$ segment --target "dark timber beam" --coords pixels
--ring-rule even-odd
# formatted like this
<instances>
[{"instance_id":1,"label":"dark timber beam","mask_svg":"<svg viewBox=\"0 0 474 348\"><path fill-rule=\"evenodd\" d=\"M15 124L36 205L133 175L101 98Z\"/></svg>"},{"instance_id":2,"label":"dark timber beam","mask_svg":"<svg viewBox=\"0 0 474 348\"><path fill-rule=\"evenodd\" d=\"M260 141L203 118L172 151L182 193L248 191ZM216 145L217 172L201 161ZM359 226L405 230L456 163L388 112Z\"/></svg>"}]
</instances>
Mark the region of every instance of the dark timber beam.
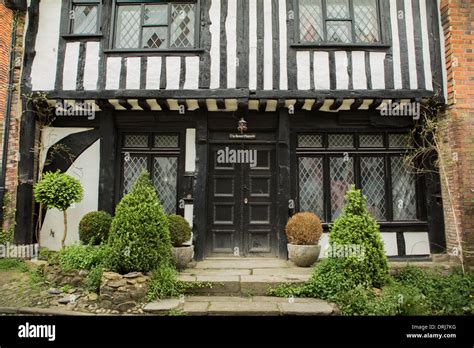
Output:
<instances>
[{"instance_id":1,"label":"dark timber beam","mask_svg":"<svg viewBox=\"0 0 474 348\"><path fill-rule=\"evenodd\" d=\"M114 214L115 202L115 194L114 190L115 186L114 182L116 173L115 172L116 145L117 133L115 126L114 116L112 111L104 111L100 113L100 160L99 185L99 197L98 208L111 214Z\"/></svg>"},{"instance_id":2,"label":"dark timber beam","mask_svg":"<svg viewBox=\"0 0 474 348\"><path fill-rule=\"evenodd\" d=\"M15 244L29 244L34 242L34 235L33 230L34 224L33 213L34 209L33 192L33 185L35 178L35 142L36 136L35 117L31 103L24 97L22 97L22 108L24 111L21 118L20 127L20 146L19 150L20 158L18 166L18 175L19 181L17 190L16 209L16 224L14 238ZM39 8L39 1L33 1L29 7L28 16L29 25L25 37L25 50L23 63L22 84L22 95L28 95L31 91L31 83L30 79L32 64L36 53L35 49L36 35L38 30Z\"/></svg>"},{"instance_id":3,"label":"dark timber beam","mask_svg":"<svg viewBox=\"0 0 474 348\"><path fill-rule=\"evenodd\" d=\"M288 112L286 109L280 109L279 114L277 157L278 163L278 179L277 188L278 186L277 199L278 203L277 224L279 258L286 259L287 257L287 242L285 232L285 226L287 222L289 214L288 206L290 197L290 128Z\"/></svg>"},{"instance_id":4,"label":"dark timber beam","mask_svg":"<svg viewBox=\"0 0 474 348\"><path fill-rule=\"evenodd\" d=\"M194 212L193 235L195 250L195 260L202 260L205 255L205 247L207 235L207 186L208 164L208 136L207 113L200 111L196 116L196 165L194 191Z\"/></svg>"}]
</instances>

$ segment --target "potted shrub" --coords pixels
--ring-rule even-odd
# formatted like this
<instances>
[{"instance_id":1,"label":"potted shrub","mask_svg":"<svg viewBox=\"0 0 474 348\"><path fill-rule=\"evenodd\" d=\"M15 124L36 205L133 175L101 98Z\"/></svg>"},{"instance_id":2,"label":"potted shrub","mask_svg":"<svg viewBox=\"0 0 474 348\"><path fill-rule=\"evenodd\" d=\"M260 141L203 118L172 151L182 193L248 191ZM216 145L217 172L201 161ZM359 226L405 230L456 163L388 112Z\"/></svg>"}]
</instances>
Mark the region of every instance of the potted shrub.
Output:
<instances>
[{"instance_id":1,"label":"potted shrub","mask_svg":"<svg viewBox=\"0 0 474 348\"><path fill-rule=\"evenodd\" d=\"M318 259L320 252L320 245L318 244L323 231L322 225L319 218L315 214L308 212L303 212L293 215L288 221L285 229L288 241L288 255L290 260L296 265L300 267L309 267Z\"/></svg>"},{"instance_id":2,"label":"potted shrub","mask_svg":"<svg viewBox=\"0 0 474 348\"><path fill-rule=\"evenodd\" d=\"M191 261L194 255L194 245L185 245L190 240L191 236L191 228L188 222L181 216L172 214L168 216L169 223L169 227L171 240L173 247L172 251L173 259L175 264L178 269L182 269L186 268Z\"/></svg>"}]
</instances>

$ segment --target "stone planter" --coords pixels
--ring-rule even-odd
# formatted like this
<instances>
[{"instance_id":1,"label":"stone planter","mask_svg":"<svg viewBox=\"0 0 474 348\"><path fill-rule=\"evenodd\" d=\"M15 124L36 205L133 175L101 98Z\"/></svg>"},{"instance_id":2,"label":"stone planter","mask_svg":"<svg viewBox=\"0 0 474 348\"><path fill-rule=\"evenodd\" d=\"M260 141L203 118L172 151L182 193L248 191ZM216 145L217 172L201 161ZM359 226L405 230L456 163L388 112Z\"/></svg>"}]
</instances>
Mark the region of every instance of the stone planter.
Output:
<instances>
[{"instance_id":1,"label":"stone planter","mask_svg":"<svg viewBox=\"0 0 474 348\"><path fill-rule=\"evenodd\" d=\"M191 245L189 246L173 247L172 250L172 254L173 260L176 266L179 270L187 268L188 264L190 263L193 258L194 254L194 247L195 246Z\"/></svg>"},{"instance_id":2,"label":"stone planter","mask_svg":"<svg viewBox=\"0 0 474 348\"><path fill-rule=\"evenodd\" d=\"M288 254L289 260L293 262L296 266L301 267L309 267L317 261L319 257L320 251L320 245L297 245L288 243L287 246L288 250Z\"/></svg>"}]
</instances>

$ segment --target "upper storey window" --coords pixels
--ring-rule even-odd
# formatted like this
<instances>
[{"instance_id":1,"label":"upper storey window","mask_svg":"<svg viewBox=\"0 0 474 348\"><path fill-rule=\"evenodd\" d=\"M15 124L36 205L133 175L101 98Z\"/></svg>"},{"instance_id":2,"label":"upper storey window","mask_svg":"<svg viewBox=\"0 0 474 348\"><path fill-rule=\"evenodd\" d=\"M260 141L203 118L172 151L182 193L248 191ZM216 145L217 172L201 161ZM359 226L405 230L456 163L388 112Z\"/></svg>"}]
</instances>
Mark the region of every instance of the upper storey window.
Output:
<instances>
[{"instance_id":1,"label":"upper storey window","mask_svg":"<svg viewBox=\"0 0 474 348\"><path fill-rule=\"evenodd\" d=\"M99 30L99 10L100 4L98 0L72 0L71 5L71 9L69 13L70 27L69 34L82 35L98 34Z\"/></svg>"},{"instance_id":2,"label":"upper storey window","mask_svg":"<svg viewBox=\"0 0 474 348\"><path fill-rule=\"evenodd\" d=\"M380 20L378 4L378 0L298 0L298 11L299 25L297 25L299 43L327 44L377 44L381 42L380 27Z\"/></svg>"},{"instance_id":3,"label":"upper storey window","mask_svg":"<svg viewBox=\"0 0 474 348\"><path fill-rule=\"evenodd\" d=\"M173 2L153 1L141 2L130 0L116 0L114 24L114 31L113 48L118 49L190 49L195 48L196 41L197 5L195 1L191 2Z\"/></svg>"}]
</instances>

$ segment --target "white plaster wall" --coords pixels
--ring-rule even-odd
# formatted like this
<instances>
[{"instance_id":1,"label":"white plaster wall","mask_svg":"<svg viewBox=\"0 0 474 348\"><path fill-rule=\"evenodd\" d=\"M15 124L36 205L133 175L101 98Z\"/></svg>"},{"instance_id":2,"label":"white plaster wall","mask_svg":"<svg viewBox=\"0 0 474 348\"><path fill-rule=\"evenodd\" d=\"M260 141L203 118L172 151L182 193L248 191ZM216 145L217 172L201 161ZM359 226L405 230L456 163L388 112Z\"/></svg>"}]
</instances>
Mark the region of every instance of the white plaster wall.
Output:
<instances>
[{"instance_id":1,"label":"white plaster wall","mask_svg":"<svg viewBox=\"0 0 474 348\"><path fill-rule=\"evenodd\" d=\"M406 255L425 255L430 254L430 250L428 234L427 232L404 232L405 245L406 251Z\"/></svg>"},{"instance_id":2,"label":"white plaster wall","mask_svg":"<svg viewBox=\"0 0 474 348\"><path fill-rule=\"evenodd\" d=\"M193 128L188 128L190 129L186 129L186 133L185 166L185 171L188 172L194 172L195 170L196 154L196 130Z\"/></svg>"},{"instance_id":3,"label":"white plaster wall","mask_svg":"<svg viewBox=\"0 0 474 348\"><path fill-rule=\"evenodd\" d=\"M329 58L329 52L317 51L314 54L314 68L313 66L314 74L314 83L315 89L328 90L330 89L330 81Z\"/></svg>"},{"instance_id":4,"label":"white plaster wall","mask_svg":"<svg viewBox=\"0 0 474 348\"><path fill-rule=\"evenodd\" d=\"M397 256L398 254L398 249L397 242L396 233L386 233L382 232L381 235L384 245L385 254L388 256Z\"/></svg>"},{"instance_id":5,"label":"white plaster wall","mask_svg":"<svg viewBox=\"0 0 474 348\"><path fill-rule=\"evenodd\" d=\"M32 91L43 91L54 90L56 74L59 36L60 30L61 6L61 0L42 0L39 5L39 15L38 32L36 38L35 48L36 54L32 66L31 77Z\"/></svg>"},{"instance_id":6,"label":"white plaster wall","mask_svg":"<svg viewBox=\"0 0 474 348\"><path fill-rule=\"evenodd\" d=\"M146 89L159 89L160 87L161 69L161 57L148 57L147 60L146 86Z\"/></svg>"},{"instance_id":7,"label":"white plaster wall","mask_svg":"<svg viewBox=\"0 0 474 348\"><path fill-rule=\"evenodd\" d=\"M50 127L44 127L42 133L41 145L42 144L41 150L41 154L40 159L43 164L45 161L47 152L50 147L51 146L58 142L62 139L69 135L93 129L91 128L84 128Z\"/></svg>"},{"instance_id":8,"label":"white plaster wall","mask_svg":"<svg viewBox=\"0 0 474 348\"><path fill-rule=\"evenodd\" d=\"M63 81L63 90L76 90L76 86L78 71L79 52L80 44L79 42L70 42L66 44L63 73L62 79Z\"/></svg>"},{"instance_id":9,"label":"white plaster wall","mask_svg":"<svg viewBox=\"0 0 474 348\"><path fill-rule=\"evenodd\" d=\"M237 0L228 0L228 5L227 16L225 26L227 41L226 51L227 55L227 88L235 88L236 86L237 57Z\"/></svg>"},{"instance_id":10,"label":"white plaster wall","mask_svg":"<svg viewBox=\"0 0 474 348\"><path fill-rule=\"evenodd\" d=\"M98 140L77 158L66 173L78 179L83 187L84 191L84 197L81 202L68 209L68 235L66 239L66 245L74 243L79 241L78 230L78 225L82 217L88 212L97 210L98 206L99 168L100 152L100 141ZM40 234L40 245L53 250L59 250L64 231L63 218L63 213L56 209L49 209L46 213ZM76 130L55 128L48 130L49 134L44 134L44 139L52 139L54 135L55 142L70 134L84 131L85 129ZM54 236L50 232L54 231ZM56 136L53 132L57 132Z\"/></svg>"},{"instance_id":11,"label":"white plaster wall","mask_svg":"<svg viewBox=\"0 0 474 348\"><path fill-rule=\"evenodd\" d=\"M296 55L297 71L297 88L300 90L310 90L310 51L297 51Z\"/></svg>"},{"instance_id":12,"label":"white plaster wall","mask_svg":"<svg viewBox=\"0 0 474 348\"><path fill-rule=\"evenodd\" d=\"M86 53L84 73L84 82L83 82L85 90L96 90L97 86L99 71L99 58L100 42L88 42L86 45Z\"/></svg>"}]
</instances>

